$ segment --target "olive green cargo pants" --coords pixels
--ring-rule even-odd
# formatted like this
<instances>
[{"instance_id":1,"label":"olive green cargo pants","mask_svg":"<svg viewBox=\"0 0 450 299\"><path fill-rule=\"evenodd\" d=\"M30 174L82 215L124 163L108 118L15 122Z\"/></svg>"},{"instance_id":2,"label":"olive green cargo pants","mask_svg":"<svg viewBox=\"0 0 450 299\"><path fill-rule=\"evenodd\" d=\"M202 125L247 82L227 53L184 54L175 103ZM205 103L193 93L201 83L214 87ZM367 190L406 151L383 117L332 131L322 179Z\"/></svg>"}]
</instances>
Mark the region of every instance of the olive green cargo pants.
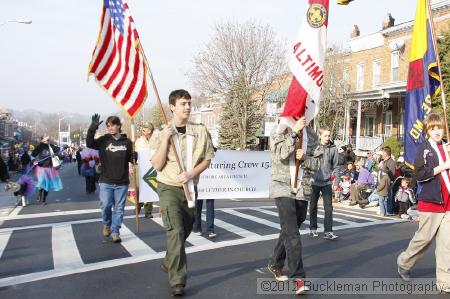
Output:
<instances>
[{"instance_id":1,"label":"olive green cargo pants","mask_svg":"<svg viewBox=\"0 0 450 299\"><path fill-rule=\"evenodd\" d=\"M169 284L174 287L177 284L186 284L187 270L187 261L185 249L185 242L192 230L194 221L194 212L195 208L188 208L187 200L182 187L177 187L171 186L158 182L157 188L160 201L161 214L164 226L166 230L167 244L167 250L164 263L167 265L168 270Z\"/></svg>"}]
</instances>

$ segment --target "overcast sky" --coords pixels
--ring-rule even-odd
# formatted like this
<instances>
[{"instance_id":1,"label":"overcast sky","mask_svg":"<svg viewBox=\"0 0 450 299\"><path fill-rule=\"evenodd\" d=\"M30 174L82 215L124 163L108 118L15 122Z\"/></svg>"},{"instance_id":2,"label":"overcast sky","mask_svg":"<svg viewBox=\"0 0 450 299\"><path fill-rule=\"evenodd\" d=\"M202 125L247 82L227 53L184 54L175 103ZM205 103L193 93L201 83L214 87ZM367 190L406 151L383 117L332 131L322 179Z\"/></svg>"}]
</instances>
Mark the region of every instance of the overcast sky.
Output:
<instances>
[{"instance_id":1,"label":"overcast sky","mask_svg":"<svg viewBox=\"0 0 450 299\"><path fill-rule=\"evenodd\" d=\"M98 33L103 0L0 0L0 23L8 20L24 18L32 19L33 23L29 25L10 23L0 27L0 107L12 108L21 110L29 108L52 112L61 111L86 113L99 112L104 115L117 110L117 106L95 82L92 77L87 83L87 70ZM166 100L170 90L181 88L191 89L186 73L190 70L193 56L200 50L210 37L215 23L226 20L245 21L250 19L272 26L279 38L288 44L295 37L306 10L306 0L189 0L129 0L128 2L156 81L162 99ZM334 0L330 0L330 11L328 35L329 42L343 43L347 40L353 24L358 24L362 35L380 30L382 20L386 12L391 12L397 24L414 19L416 0L357 0L348 6L337 6ZM154 92L149 90L148 106L154 104Z\"/></svg>"}]
</instances>

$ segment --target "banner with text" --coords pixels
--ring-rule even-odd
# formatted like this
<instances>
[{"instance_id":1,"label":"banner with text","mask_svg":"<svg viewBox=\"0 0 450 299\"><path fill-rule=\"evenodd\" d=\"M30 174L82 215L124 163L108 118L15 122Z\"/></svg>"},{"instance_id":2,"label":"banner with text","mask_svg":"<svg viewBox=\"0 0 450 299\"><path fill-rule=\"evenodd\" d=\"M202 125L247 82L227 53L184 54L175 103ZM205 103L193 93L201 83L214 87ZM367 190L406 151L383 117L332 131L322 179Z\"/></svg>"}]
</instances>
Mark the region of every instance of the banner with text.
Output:
<instances>
[{"instance_id":1,"label":"banner with text","mask_svg":"<svg viewBox=\"0 0 450 299\"><path fill-rule=\"evenodd\" d=\"M139 202L155 202L160 200L157 193L157 183L156 179L157 171L153 167L150 162L150 154L151 154L149 149L142 149L138 151L138 165L139 187Z\"/></svg>"},{"instance_id":2,"label":"banner with text","mask_svg":"<svg viewBox=\"0 0 450 299\"><path fill-rule=\"evenodd\" d=\"M220 150L215 153L215 156L208 169L201 174L198 187L199 195L198 199L218 199L241 198L269 198L269 187L271 168L271 157L270 152L258 151L242 151Z\"/></svg>"}]
</instances>

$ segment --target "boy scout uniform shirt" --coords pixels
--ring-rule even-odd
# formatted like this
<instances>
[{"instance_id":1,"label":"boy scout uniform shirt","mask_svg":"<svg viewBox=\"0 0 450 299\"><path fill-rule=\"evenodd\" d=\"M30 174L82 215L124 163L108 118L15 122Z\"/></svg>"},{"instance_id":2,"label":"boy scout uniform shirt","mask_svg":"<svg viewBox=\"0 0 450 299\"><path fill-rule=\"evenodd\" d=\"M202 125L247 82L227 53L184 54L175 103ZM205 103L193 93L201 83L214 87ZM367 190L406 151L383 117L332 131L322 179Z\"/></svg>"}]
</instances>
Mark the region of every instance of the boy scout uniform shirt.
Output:
<instances>
[{"instance_id":1,"label":"boy scout uniform shirt","mask_svg":"<svg viewBox=\"0 0 450 299\"><path fill-rule=\"evenodd\" d=\"M206 160L211 160L214 156L214 152L211 139L209 136L207 129L204 125L188 122L186 126L186 134L177 133L182 153L182 159L186 170L188 171L186 166L187 160L186 149L187 135L193 135L192 148L193 149L192 164L193 168L203 161ZM157 181L161 182L167 185L180 187L183 185L179 182L178 175L180 172L176 159L174 150L170 144L166 162L162 170L157 172ZM163 134L159 134L156 149L160 148ZM199 175L193 178L194 185L197 185L199 181ZM177 131L174 126L173 128L176 133Z\"/></svg>"}]
</instances>

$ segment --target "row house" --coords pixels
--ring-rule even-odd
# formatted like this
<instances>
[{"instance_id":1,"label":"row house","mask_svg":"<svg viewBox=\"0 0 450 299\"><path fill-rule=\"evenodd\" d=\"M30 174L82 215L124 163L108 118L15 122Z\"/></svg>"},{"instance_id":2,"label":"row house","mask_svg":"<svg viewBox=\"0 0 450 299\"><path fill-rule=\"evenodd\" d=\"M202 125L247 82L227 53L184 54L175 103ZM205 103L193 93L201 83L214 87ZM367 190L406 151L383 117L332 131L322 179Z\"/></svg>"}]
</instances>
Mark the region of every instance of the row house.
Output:
<instances>
[{"instance_id":1,"label":"row house","mask_svg":"<svg viewBox=\"0 0 450 299\"><path fill-rule=\"evenodd\" d=\"M376 150L388 137L394 136L403 141L404 125L404 113L406 90L406 82L407 78L414 20L396 25L392 16L388 13L380 31L365 35L361 35L358 26L354 26L351 38L348 42L349 49L344 58L345 64L342 76L348 87L346 99L344 122L340 128L342 138L336 143L345 144L352 144L357 153L364 155L367 151ZM445 0L432 5L432 10L437 36L443 31L448 30L450 22L450 0Z\"/></svg>"},{"instance_id":2,"label":"row house","mask_svg":"<svg viewBox=\"0 0 450 299\"><path fill-rule=\"evenodd\" d=\"M21 142L30 142L32 138L32 129L27 123L21 122L13 118L9 112L2 110L0 113L0 154L4 155L8 154L11 150L14 144L17 144Z\"/></svg>"},{"instance_id":3,"label":"row house","mask_svg":"<svg viewBox=\"0 0 450 299\"><path fill-rule=\"evenodd\" d=\"M211 135L212 141L214 146L218 147L219 143L219 136L220 122L219 124L221 114L223 109L224 99L216 97L211 97L199 105L193 106L191 114L191 121L205 125Z\"/></svg>"}]
</instances>

